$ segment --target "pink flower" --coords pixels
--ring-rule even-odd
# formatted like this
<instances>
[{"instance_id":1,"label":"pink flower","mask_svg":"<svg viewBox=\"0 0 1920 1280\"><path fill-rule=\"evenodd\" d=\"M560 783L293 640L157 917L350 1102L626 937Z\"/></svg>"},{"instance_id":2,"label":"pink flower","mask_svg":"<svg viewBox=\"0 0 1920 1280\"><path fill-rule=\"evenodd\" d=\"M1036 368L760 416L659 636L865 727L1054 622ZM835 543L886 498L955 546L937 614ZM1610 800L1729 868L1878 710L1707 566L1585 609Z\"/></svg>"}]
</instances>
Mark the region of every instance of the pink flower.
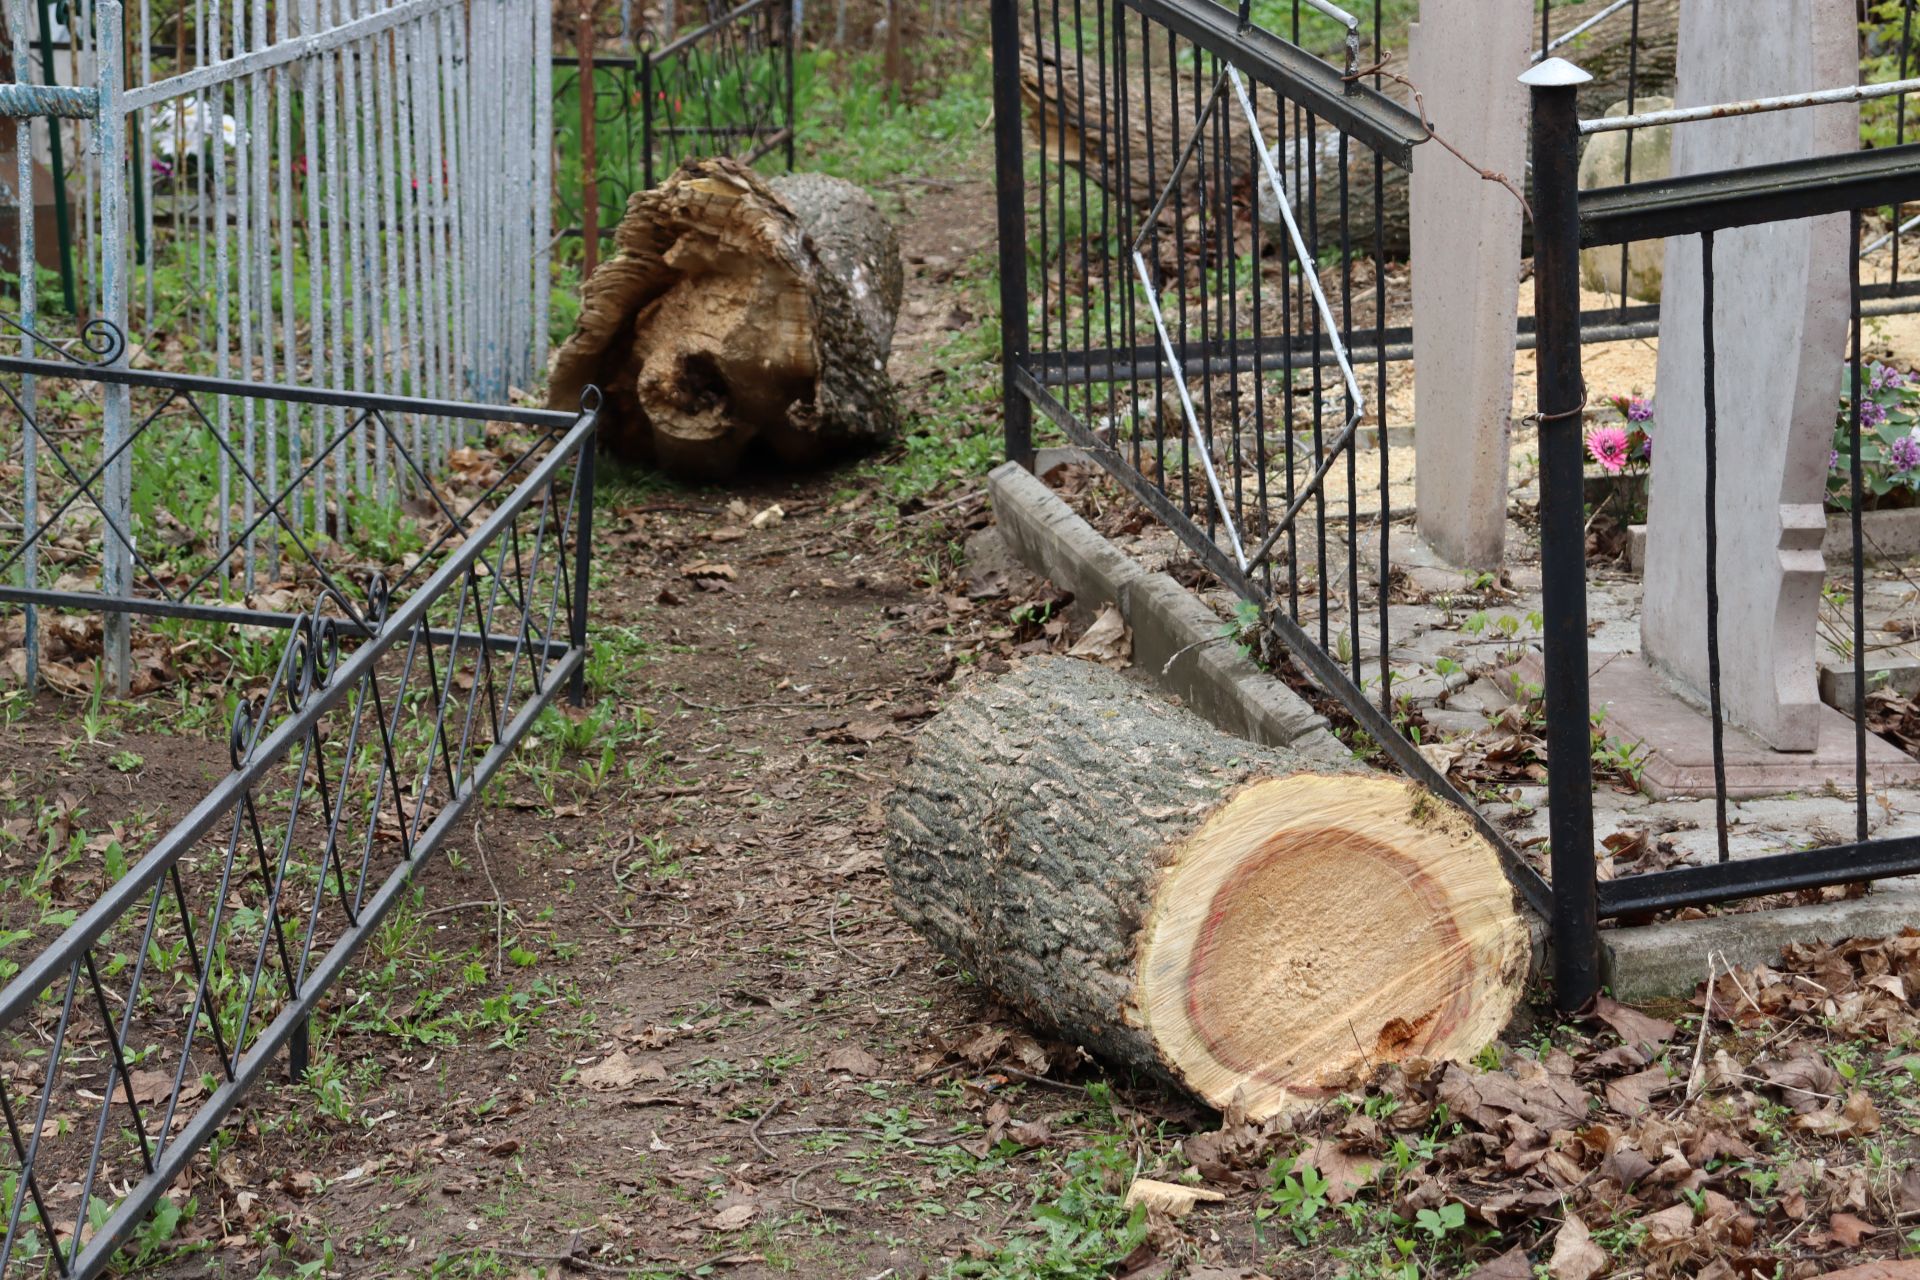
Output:
<instances>
[{"instance_id":1,"label":"pink flower","mask_svg":"<svg viewBox=\"0 0 1920 1280\"><path fill-rule=\"evenodd\" d=\"M1628 435L1624 428L1616 425L1602 425L1593 429L1587 436L1587 447L1590 455L1608 474L1617 474L1622 471L1628 459Z\"/></svg>"}]
</instances>

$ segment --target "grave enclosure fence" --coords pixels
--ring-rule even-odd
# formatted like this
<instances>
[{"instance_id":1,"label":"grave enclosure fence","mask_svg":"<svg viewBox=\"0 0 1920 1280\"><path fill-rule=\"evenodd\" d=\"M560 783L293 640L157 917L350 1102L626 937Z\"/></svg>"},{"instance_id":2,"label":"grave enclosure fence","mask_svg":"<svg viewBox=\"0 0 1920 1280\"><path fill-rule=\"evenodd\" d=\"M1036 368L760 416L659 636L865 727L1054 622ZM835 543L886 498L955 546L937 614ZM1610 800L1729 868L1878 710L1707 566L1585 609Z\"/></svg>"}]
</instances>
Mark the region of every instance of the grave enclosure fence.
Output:
<instances>
[{"instance_id":1,"label":"grave enclosure fence","mask_svg":"<svg viewBox=\"0 0 1920 1280\"><path fill-rule=\"evenodd\" d=\"M631 194L653 187L687 159L723 153L754 165L775 156L790 170L795 158L797 0L747 0L737 5L710 0L704 5L687 4L671 29L644 33L625 53L605 52L592 15L584 15L571 33L572 54L555 53L553 87L562 165L555 191L561 234L582 236L589 265L598 258L601 238L611 235ZM578 174L569 170L577 155Z\"/></svg>"},{"instance_id":2,"label":"grave enclosure fence","mask_svg":"<svg viewBox=\"0 0 1920 1280\"><path fill-rule=\"evenodd\" d=\"M1587 591L1581 344L1645 333L1658 308L1581 312L1579 249L1842 212L1854 215L1854 429L1857 450L1861 318L1911 306L1916 286L1900 279L1859 284L1858 257L1874 248L1863 216L1920 200L1920 147L1903 143L1791 165L1634 184L1583 195L1578 188L1579 111L1573 86L1536 88L1529 192L1537 304L1514 341L1536 351L1541 412L1528 421L1539 455L1537 518L1548 841L1525 849L1415 741L1396 701L1408 566L1420 564L1409 519L1411 444L1397 441L1389 369L1411 358L1405 267L1393 248L1396 196L1414 164L1455 164L1371 61L1379 30L1318 0L1293 3L1284 33L1255 25L1251 7L1200 0L993 0L993 56L1007 457L1032 465L1036 414L1099 465L1232 592L1254 605L1292 664L1400 771L1462 808L1502 856L1518 893L1551 925L1555 998L1569 1011L1586 1003L1603 982L1600 922L1920 872L1920 839L1868 839L1862 614L1852 611L1855 839L1826 847L1728 861L1724 770L1717 788L1722 860L1600 879L1595 859ZM1851 536L1856 603L1863 560L1857 517Z\"/></svg>"},{"instance_id":3,"label":"grave enclosure fence","mask_svg":"<svg viewBox=\"0 0 1920 1280\"><path fill-rule=\"evenodd\" d=\"M144 619L142 663L160 663L196 636L231 650L238 695L226 734L225 773L166 833L103 870L92 859L67 871L84 906L64 929L22 896L5 907L10 977L0 992L0 1275L97 1276L284 1049L296 1080L308 1067L310 1025L357 952L377 933L434 853L478 819L473 805L549 705L585 694L595 407L568 413L318 390L90 365L65 348L34 357L0 356L0 400L41 446L48 477L38 521L0 543L0 603L52 619L51 634L84 633L85 614ZM339 422L304 470L273 482L230 457L231 473L253 497L255 518L226 540L206 512L172 500L134 504L124 525L99 488L115 459L78 448L96 432L108 390L124 391L135 410L125 448L131 456L171 455L180 489L214 492L210 442L221 406L327 410ZM320 468L367 432L380 436L407 471L395 484L397 520L374 534L311 518ZM463 464L436 478L414 453L422 423L451 420L477 428ZM227 577L252 536L276 546L273 588L234 604ZM112 542L127 548L134 572L129 592L105 593L90 576ZM64 567L55 586L23 586L10 574L34 551ZM42 408L29 413L23 387L38 383Z\"/></svg>"}]
</instances>

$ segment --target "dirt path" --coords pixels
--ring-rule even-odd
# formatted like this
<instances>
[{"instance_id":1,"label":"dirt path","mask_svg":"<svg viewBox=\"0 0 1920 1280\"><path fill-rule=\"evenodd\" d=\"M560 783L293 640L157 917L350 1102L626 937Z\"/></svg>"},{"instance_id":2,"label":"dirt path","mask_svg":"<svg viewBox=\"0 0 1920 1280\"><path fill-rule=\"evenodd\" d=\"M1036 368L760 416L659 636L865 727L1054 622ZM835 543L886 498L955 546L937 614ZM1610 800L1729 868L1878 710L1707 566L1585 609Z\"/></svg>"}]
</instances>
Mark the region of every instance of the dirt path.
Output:
<instances>
[{"instance_id":1,"label":"dirt path","mask_svg":"<svg viewBox=\"0 0 1920 1280\"><path fill-rule=\"evenodd\" d=\"M965 599L949 543L986 518L968 488L904 521L883 492L885 471L868 466L710 494L647 490L644 476L615 477L596 526L597 709L573 718L577 751L531 742L478 829L425 879L423 897L342 998L314 1080L263 1107L200 1196L185 1238L225 1247L174 1264L187 1272L356 1275L677 1274L710 1264L733 1276L918 1274L996 1232L1035 1198L1012 1132L1070 1131L1086 1108L1080 1090L1020 1077L1049 1069L1046 1050L996 1020L970 986L893 918L880 857L886 778L958 669L1014 640L1005 602ZM929 216L903 218L911 283L895 370L910 401L946 380L936 351L970 317L960 287L991 215L990 188L976 180L910 196ZM497 939L491 879L505 912Z\"/></svg>"}]
</instances>

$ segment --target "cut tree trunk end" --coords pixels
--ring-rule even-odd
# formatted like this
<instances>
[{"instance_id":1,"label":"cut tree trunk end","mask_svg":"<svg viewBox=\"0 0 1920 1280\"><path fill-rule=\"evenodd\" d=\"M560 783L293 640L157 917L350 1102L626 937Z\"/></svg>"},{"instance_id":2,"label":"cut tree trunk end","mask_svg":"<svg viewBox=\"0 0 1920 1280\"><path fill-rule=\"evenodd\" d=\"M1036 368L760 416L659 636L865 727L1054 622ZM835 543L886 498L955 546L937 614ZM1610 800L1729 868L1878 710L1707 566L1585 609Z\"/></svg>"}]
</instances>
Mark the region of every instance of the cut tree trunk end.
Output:
<instances>
[{"instance_id":1,"label":"cut tree trunk end","mask_svg":"<svg viewBox=\"0 0 1920 1280\"><path fill-rule=\"evenodd\" d=\"M1158 1076L1222 1111L1236 1103L1256 1119L1309 1106L1394 1060L1469 1058L1500 1033L1522 995L1531 963L1531 937L1495 851L1458 811L1402 778L1249 745L1152 696L1123 675L1073 659L1041 659L966 691L925 726L890 810L888 865L899 913L939 949L1035 1023L1059 1032L1114 1064Z\"/></svg>"},{"instance_id":2,"label":"cut tree trunk end","mask_svg":"<svg viewBox=\"0 0 1920 1280\"><path fill-rule=\"evenodd\" d=\"M764 181L742 163L717 159L688 162L654 190L633 194L615 236L619 252L587 280L576 328L556 357L548 397L553 407L573 407L588 384L602 390L601 437L614 454L688 478L723 479L733 474L750 445L762 441L784 465L809 465L889 440L898 430L898 411L886 366L904 281L897 237L864 190L838 179L804 173Z\"/></svg>"}]
</instances>

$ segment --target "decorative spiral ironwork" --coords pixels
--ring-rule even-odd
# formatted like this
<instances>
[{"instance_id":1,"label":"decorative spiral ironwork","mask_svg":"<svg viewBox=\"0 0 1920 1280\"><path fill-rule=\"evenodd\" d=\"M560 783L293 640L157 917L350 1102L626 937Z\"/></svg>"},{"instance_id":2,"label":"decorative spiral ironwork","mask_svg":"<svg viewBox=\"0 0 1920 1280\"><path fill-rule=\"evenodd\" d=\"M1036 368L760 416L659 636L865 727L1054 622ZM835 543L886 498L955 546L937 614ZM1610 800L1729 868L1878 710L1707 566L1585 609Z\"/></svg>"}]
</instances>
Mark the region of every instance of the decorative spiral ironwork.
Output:
<instances>
[{"instance_id":1,"label":"decorative spiral ironwork","mask_svg":"<svg viewBox=\"0 0 1920 1280\"><path fill-rule=\"evenodd\" d=\"M56 356L83 367L96 368L111 366L121 358L126 348L126 337L118 326L105 318L94 318L83 326L76 338L64 342L57 341L25 325L14 315L0 313L0 324L18 333ZM76 341L88 355L76 354L72 348Z\"/></svg>"},{"instance_id":2,"label":"decorative spiral ironwork","mask_svg":"<svg viewBox=\"0 0 1920 1280\"><path fill-rule=\"evenodd\" d=\"M242 768L251 753L253 731L264 708L264 698L241 697L236 704L229 730L229 755L232 768L236 770Z\"/></svg>"}]
</instances>

